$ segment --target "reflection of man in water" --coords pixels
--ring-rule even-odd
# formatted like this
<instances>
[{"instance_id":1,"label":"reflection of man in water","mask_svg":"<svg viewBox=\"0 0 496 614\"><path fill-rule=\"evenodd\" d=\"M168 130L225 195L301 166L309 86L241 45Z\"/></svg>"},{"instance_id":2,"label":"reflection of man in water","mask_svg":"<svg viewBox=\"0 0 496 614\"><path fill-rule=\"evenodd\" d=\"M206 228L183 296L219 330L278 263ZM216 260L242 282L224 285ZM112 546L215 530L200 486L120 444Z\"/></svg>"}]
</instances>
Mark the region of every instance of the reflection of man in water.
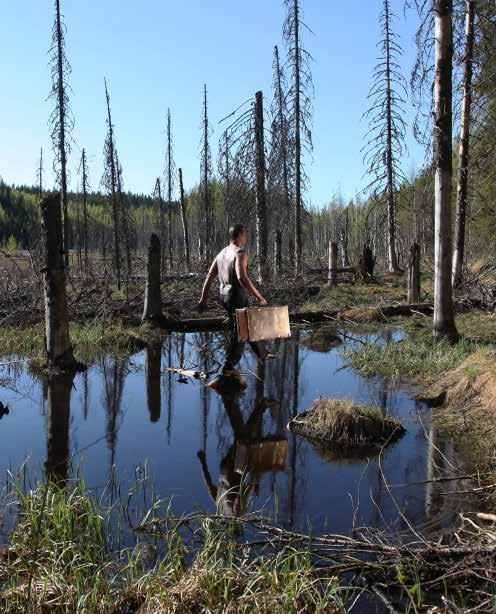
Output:
<instances>
[{"instance_id":1,"label":"reflection of man in water","mask_svg":"<svg viewBox=\"0 0 496 614\"><path fill-rule=\"evenodd\" d=\"M256 406L245 424L239 403L239 391L229 392L225 391L222 395L223 403L235 436L234 441L220 464L219 479L219 485L215 486L210 475L204 450L199 450L198 455L202 469L204 480L210 496L216 505L219 514L230 517L240 516L243 512L247 498L250 493L257 490L260 476L256 474L252 476L252 482L246 482L246 476L236 470L236 459L237 447L240 442L247 443L261 440L263 415L268 404L264 398Z\"/></svg>"},{"instance_id":2,"label":"reflection of man in water","mask_svg":"<svg viewBox=\"0 0 496 614\"><path fill-rule=\"evenodd\" d=\"M198 310L203 311L206 307L208 295L213 279L218 275L220 284L220 297L221 303L228 313L230 336L230 347L223 370L223 375L240 375L235 369L242 356L244 348L244 343L239 341L237 333L235 314L236 309L245 308L248 304L248 294L252 295L259 301L260 305L267 305L266 301L251 281L248 275L248 257L244 248L247 242L247 230L245 226L238 224L230 228L229 234L230 242L217 256L212 263L204 284ZM251 347L259 359L263 360L267 354L265 346L262 342L251 342Z\"/></svg>"}]
</instances>

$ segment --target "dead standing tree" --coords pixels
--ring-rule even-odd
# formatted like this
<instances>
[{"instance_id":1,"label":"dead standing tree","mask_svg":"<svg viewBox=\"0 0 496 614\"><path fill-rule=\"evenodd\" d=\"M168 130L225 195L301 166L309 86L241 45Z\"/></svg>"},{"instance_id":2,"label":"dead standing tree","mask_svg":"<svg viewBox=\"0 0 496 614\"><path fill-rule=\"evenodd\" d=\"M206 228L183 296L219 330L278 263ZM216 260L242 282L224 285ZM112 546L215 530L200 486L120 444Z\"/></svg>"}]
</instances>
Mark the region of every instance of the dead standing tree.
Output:
<instances>
[{"instance_id":1,"label":"dead standing tree","mask_svg":"<svg viewBox=\"0 0 496 614\"><path fill-rule=\"evenodd\" d=\"M420 245L415 241L410 248L408 267L407 284L407 302L410 304L420 302L421 281L420 272Z\"/></svg>"},{"instance_id":2,"label":"dead standing tree","mask_svg":"<svg viewBox=\"0 0 496 614\"><path fill-rule=\"evenodd\" d=\"M162 195L161 179L157 177L154 192L154 197L157 201L159 223L160 237L161 245L165 244L165 237L166 233L165 226L165 214L164 203ZM161 250L161 263L162 275L165 269L164 254L163 250Z\"/></svg>"},{"instance_id":3,"label":"dead standing tree","mask_svg":"<svg viewBox=\"0 0 496 614\"><path fill-rule=\"evenodd\" d=\"M435 108L434 123L435 204L435 252L434 275L434 322L433 333L435 338L456 341L458 337L454 316L451 276L451 206L452 184L452 73L453 45L452 28L453 0L435 0L434 6L435 20L435 68L434 101Z\"/></svg>"},{"instance_id":4,"label":"dead standing tree","mask_svg":"<svg viewBox=\"0 0 496 614\"><path fill-rule=\"evenodd\" d=\"M160 285L161 279L161 246L159 237L155 234L151 234L148 251L147 270L147 277L145 293L144 311L142 318L142 322L150 321L160 323L163 318L162 312L161 289Z\"/></svg>"},{"instance_id":5,"label":"dead standing tree","mask_svg":"<svg viewBox=\"0 0 496 614\"><path fill-rule=\"evenodd\" d=\"M232 150L230 139L231 135L227 129L222 135L218 147L218 156L217 163L219 179L222 187L222 192L223 206L225 217L225 231L236 221L238 203L234 194L234 171L233 173L234 166Z\"/></svg>"},{"instance_id":6,"label":"dead standing tree","mask_svg":"<svg viewBox=\"0 0 496 614\"><path fill-rule=\"evenodd\" d=\"M404 145L406 126L403 118L405 113L406 82L400 71L399 61L403 51L398 42L398 37L392 30L391 22L394 15L390 12L390 0L383 0L383 9L380 16L381 30L381 38L378 44L379 52L378 61L374 69L372 86L368 98L371 106L364 115L369 125L364 148L364 159L367 169L367 174L372 176L372 180L368 186L376 197L385 194L387 202L387 230L388 268L390 272L398 272L398 265L396 231L396 207L395 196L404 178L400 165L400 161L405 149Z\"/></svg>"},{"instance_id":7,"label":"dead standing tree","mask_svg":"<svg viewBox=\"0 0 496 614\"><path fill-rule=\"evenodd\" d=\"M52 86L49 98L55 99L55 107L52 112L49 121L52 143L55 154L54 161L54 167L57 183L60 187L60 193L63 221L63 247L65 268L69 268L69 236L67 170L67 157L70 152L70 143L71 135L74 125L74 119L70 110L68 93L69 87L67 79L72 71L65 52L65 41L66 29L60 7L60 0L55 0L55 20L52 32L52 45L49 51Z\"/></svg>"},{"instance_id":8,"label":"dead standing tree","mask_svg":"<svg viewBox=\"0 0 496 614\"><path fill-rule=\"evenodd\" d=\"M88 275L88 202L89 182L88 175L86 151L83 147L80 164L78 171L82 174L81 184L83 211L83 225L82 238L84 258L84 266L85 274Z\"/></svg>"},{"instance_id":9,"label":"dead standing tree","mask_svg":"<svg viewBox=\"0 0 496 614\"><path fill-rule=\"evenodd\" d=\"M44 283L46 346L47 366L66 371L77 370L79 366L74 357L73 350L70 339L66 291L66 280L63 255L62 220L61 214L60 193L53 193L44 198L40 203L41 211L41 230L43 261L43 266L42 270Z\"/></svg>"},{"instance_id":10,"label":"dead standing tree","mask_svg":"<svg viewBox=\"0 0 496 614\"><path fill-rule=\"evenodd\" d=\"M255 96L255 106L254 110L255 118L254 124L255 134L256 164L256 237L257 243L256 247L258 267L258 282L263 283L267 281L268 272L267 249L267 230L266 197L265 178L266 174L265 161L264 117L263 104L263 95L261 91L258 91Z\"/></svg>"},{"instance_id":11,"label":"dead standing tree","mask_svg":"<svg viewBox=\"0 0 496 614\"><path fill-rule=\"evenodd\" d=\"M309 154L312 150L312 140L311 133L313 84L310 69L311 55L303 48L301 40L301 30L307 27L302 20L301 0L285 0L286 16L283 29L283 37L287 47L287 66L291 79L291 85L288 91L287 100L294 150L295 190L294 215L294 233L295 275L300 275L302 271L302 222L303 198L302 194L308 182L303 165L302 149L306 149Z\"/></svg>"},{"instance_id":12,"label":"dead standing tree","mask_svg":"<svg viewBox=\"0 0 496 614\"><path fill-rule=\"evenodd\" d=\"M43 148L41 148L40 151L40 156L38 169L37 173L38 191L38 195L40 199L40 201L43 196Z\"/></svg>"},{"instance_id":13,"label":"dead standing tree","mask_svg":"<svg viewBox=\"0 0 496 614\"><path fill-rule=\"evenodd\" d=\"M252 216L253 200L255 200L256 253L258 268L258 278L260 283L267 279L267 232L265 178L266 174L265 161L264 116L262 92L257 92L254 100L248 109L239 114L233 122L227 127L220 140L220 144L229 143L232 147L220 155L232 156L233 162L233 183L236 187L236 197L238 201L238 221L248 226L252 225L253 220ZM236 115L241 108L245 106L246 102L222 120L223 121Z\"/></svg>"},{"instance_id":14,"label":"dead standing tree","mask_svg":"<svg viewBox=\"0 0 496 614\"><path fill-rule=\"evenodd\" d=\"M291 226L292 213L291 204L292 198L290 185L294 178L294 148L291 139L290 123L287 106L287 85L284 70L280 63L278 46L274 46L273 75L273 98L271 106L271 131L270 150L268 158L268 190L270 198L270 207L272 227L280 231L283 227L287 228ZM279 257L283 257L280 249L279 251Z\"/></svg>"},{"instance_id":15,"label":"dead standing tree","mask_svg":"<svg viewBox=\"0 0 496 614\"><path fill-rule=\"evenodd\" d=\"M212 171L211 154L209 140L210 132L208 116L207 88L205 83L204 89L202 116L202 135L200 148L201 170L200 188L202 196L203 218L203 232L200 231L200 258L210 263L212 253L212 239L215 235L213 225L213 218L211 196L211 175Z\"/></svg>"},{"instance_id":16,"label":"dead standing tree","mask_svg":"<svg viewBox=\"0 0 496 614\"><path fill-rule=\"evenodd\" d=\"M165 177L167 189L167 200L168 222L168 244L169 270L172 271L173 265L173 249L172 226L172 199L174 186L175 166L173 156L173 143L171 127L171 121L170 108L167 111L167 123L166 136L167 144L165 162Z\"/></svg>"},{"instance_id":17,"label":"dead standing tree","mask_svg":"<svg viewBox=\"0 0 496 614\"><path fill-rule=\"evenodd\" d=\"M186 264L186 269L189 274L190 270L190 251L188 229L186 211L185 199L184 190L182 169L180 167L178 171L179 175L180 203L181 218L183 234L184 252Z\"/></svg>"},{"instance_id":18,"label":"dead standing tree","mask_svg":"<svg viewBox=\"0 0 496 614\"><path fill-rule=\"evenodd\" d=\"M105 81L105 88L107 115L107 134L104 147L104 174L102 181L110 196L112 207L113 224L114 246L114 262L118 288L120 291L121 285L121 260L119 236L119 216L117 176L116 155L114 132L111 115L110 100L106 79Z\"/></svg>"},{"instance_id":19,"label":"dead standing tree","mask_svg":"<svg viewBox=\"0 0 496 614\"><path fill-rule=\"evenodd\" d=\"M454 288L462 283L462 271L465 247L465 231L468 193L469 155L470 124L471 120L473 60L474 50L474 34L475 0L466 0L465 45L464 59L463 92L462 106L460 122L459 153L457 176L456 211L454 246L452 269L452 281Z\"/></svg>"},{"instance_id":20,"label":"dead standing tree","mask_svg":"<svg viewBox=\"0 0 496 614\"><path fill-rule=\"evenodd\" d=\"M116 148L115 150L115 164L117 179L118 210L120 214L120 238L123 242L126 259L126 291L129 292L129 284L132 271L131 236L131 225L129 205L127 197L124 191L123 180L123 170Z\"/></svg>"}]
</instances>

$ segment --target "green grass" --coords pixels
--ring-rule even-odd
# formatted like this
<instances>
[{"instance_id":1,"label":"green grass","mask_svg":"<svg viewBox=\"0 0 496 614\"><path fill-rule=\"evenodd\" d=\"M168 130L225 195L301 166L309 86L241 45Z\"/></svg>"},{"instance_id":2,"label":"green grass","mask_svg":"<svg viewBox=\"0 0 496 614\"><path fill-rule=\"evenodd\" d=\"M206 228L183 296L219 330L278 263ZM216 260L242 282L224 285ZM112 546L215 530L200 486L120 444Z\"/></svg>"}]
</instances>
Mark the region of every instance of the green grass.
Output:
<instances>
[{"instance_id":1,"label":"green grass","mask_svg":"<svg viewBox=\"0 0 496 614\"><path fill-rule=\"evenodd\" d=\"M309 551L283 547L272 555L251 554L249 547L239 548L237 521L222 522L214 518L204 517L196 536L203 534L202 544L191 546L184 541L179 527L181 522L173 518L169 506L161 523L169 529L161 535L162 553L156 558L147 558L152 543L145 540L132 549L114 550L109 535L111 516L117 512L116 507L106 508L89 495L80 480L73 488L42 484L26 494L18 484L13 485L11 497L17 507L18 522L8 539L8 550L0 560L0 609L7 614L25 612L92 612L139 611L143 614L166 612L260 612L283 613L296 610L303 612L344 612L338 593L338 582L333 576L317 575ZM153 521L160 502L155 501L140 527ZM122 521L130 515L123 508Z\"/></svg>"},{"instance_id":2,"label":"green grass","mask_svg":"<svg viewBox=\"0 0 496 614\"><path fill-rule=\"evenodd\" d=\"M125 353L133 353L143 348L147 343L156 341L160 334L157 330L146 327L127 327L120 320L102 326L102 322L92 321L87 323L77 323L71 324L70 333L76 356L80 361L91 360L100 350L110 350ZM44 356L45 338L44 324L39 324L27 327L6 326L0 329L0 346L2 355L17 355L36 360L43 360Z\"/></svg>"},{"instance_id":3,"label":"green grass","mask_svg":"<svg viewBox=\"0 0 496 614\"><path fill-rule=\"evenodd\" d=\"M387 378L393 378L412 382L428 384L444 373L456 368L469 356L481 348L492 347L496 344L496 315L479 311L471 311L457 315L456 324L461 337L459 342L453 345L447 342L437 342L432 339L432 318L417 316L409 318L395 318L394 325L403 328L407 333L407 338L399 342L392 341L383 346L370 343L351 348L343 348L343 354L353 367L366 376L380 375Z\"/></svg>"},{"instance_id":4,"label":"green grass","mask_svg":"<svg viewBox=\"0 0 496 614\"><path fill-rule=\"evenodd\" d=\"M428 336L409 337L401 342L388 342L383 347L373 343L369 343L353 348L344 348L343 354L353 367L365 376L379 375L391 379L405 380L415 382L423 381L427 382L444 373L459 366L463 361L474 349L474 343L463 339L454 345L444 342L436 342Z\"/></svg>"}]
</instances>

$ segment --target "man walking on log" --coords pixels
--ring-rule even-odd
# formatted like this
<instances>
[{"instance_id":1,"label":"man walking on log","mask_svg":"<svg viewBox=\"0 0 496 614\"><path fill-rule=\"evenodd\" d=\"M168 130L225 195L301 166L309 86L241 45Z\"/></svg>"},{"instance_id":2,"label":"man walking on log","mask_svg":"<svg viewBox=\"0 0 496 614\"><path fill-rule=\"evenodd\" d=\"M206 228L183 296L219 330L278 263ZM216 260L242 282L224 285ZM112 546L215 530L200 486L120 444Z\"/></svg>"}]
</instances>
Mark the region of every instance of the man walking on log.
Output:
<instances>
[{"instance_id":1,"label":"man walking on log","mask_svg":"<svg viewBox=\"0 0 496 614\"><path fill-rule=\"evenodd\" d=\"M249 294L253 295L258 301L260 305L266 305L267 302L254 285L248 275L248 256L244 248L248 240L247 227L237 224L229 229L230 243L217 256L212 263L204 283L198 307L201 313L206 307L210 287L215 277L219 276L220 288L220 299L221 303L228 313L231 339L229 352L223 370L223 376L238 376L239 372L235 368L242 356L244 348L244 342L239 341L237 330L235 310L247 307ZM259 360L264 360L267 356L264 342L249 342Z\"/></svg>"}]
</instances>

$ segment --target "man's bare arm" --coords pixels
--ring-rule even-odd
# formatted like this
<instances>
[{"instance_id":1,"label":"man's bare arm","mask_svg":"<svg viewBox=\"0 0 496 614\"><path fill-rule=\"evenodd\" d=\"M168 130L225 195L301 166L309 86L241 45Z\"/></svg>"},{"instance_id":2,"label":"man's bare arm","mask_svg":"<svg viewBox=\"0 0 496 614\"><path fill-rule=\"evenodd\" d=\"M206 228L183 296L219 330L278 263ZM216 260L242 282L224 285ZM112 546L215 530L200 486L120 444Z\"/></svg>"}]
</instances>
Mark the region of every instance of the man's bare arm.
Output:
<instances>
[{"instance_id":1,"label":"man's bare arm","mask_svg":"<svg viewBox=\"0 0 496 614\"><path fill-rule=\"evenodd\" d=\"M242 252L237 255L236 260L236 272L240 285L244 288L258 300L261 305L265 305L268 303L256 288L248 276L247 267L248 258L246 252Z\"/></svg>"},{"instance_id":2,"label":"man's bare arm","mask_svg":"<svg viewBox=\"0 0 496 614\"><path fill-rule=\"evenodd\" d=\"M201 296L198 307L201 312L206 308L208 296L210 289L212 283L214 279L218 274L217 260L215 258L212 263L204 283Z\"/></svg>"}]
</instances>

